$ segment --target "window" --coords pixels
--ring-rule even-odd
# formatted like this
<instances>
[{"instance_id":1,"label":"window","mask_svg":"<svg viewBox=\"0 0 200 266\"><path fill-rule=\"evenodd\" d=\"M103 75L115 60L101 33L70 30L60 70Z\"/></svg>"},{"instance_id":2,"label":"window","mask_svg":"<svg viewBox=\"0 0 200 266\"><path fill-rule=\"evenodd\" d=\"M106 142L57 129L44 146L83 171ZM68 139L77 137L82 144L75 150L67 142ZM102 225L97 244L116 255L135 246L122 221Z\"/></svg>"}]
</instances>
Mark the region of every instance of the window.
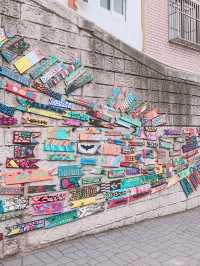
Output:
<instances>
[{"instance_id":1,"label":"window","mask_svg":"<svg viewBox=\"0 0 200 266\"><path fill-rule=\"evenodd\" d=\"M125 15L126 5L126 0L100 0L100 6L108 10L115 11L113 12L117 13L121 15Z\"/></svg>"},{"instance_id":2,"label":"window","mask_svg":"<svg viewBox=\"0 0 200 266\"><path fill-rule=\"evenodd\" d=\"M113 5L114 12L115 11L119 13L119 14L123 15L124 11L124 1L122 0L114 0Z\"/></svg>"},{"instance_id":3,"label":"window","mask_svg":"<svg viewBox=\"0 0 200 266\"><path fill-rule=\"evenodd\" d=\"M169 0L169 40L173 42L179 43L184 45L191 46L191 48L196 48L194 47L199 46L200 49L200 1L198 0Z\"/></svg>"},{"instance_id":4,"label":"window","mask_svg":"<svg viewBox=\"0 0 200 266\"><path fill-rule=\"evenodd\" d=\"M105 8L109 10L110 10L111 4L110 6L111 3L110 2L112 1L108 0L100 0L100 5Z\"/></svg>"}]
</instances>

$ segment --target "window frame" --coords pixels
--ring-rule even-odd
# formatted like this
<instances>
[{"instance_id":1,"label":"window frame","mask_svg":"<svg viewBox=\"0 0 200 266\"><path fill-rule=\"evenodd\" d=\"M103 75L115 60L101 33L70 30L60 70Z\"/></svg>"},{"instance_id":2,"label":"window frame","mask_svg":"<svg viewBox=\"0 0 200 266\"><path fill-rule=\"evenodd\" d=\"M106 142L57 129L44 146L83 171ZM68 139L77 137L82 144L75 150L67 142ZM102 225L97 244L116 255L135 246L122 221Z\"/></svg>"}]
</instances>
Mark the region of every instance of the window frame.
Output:
<instances>
[{"instance_id":1,"label":"window frame","mask_svg":"<svg viewBox=\"0 0 200 266\"><path fill-rule=\"evenodd\" d=\"M120 13L114 10L114 0L110 0L110 9L108 9L104 7L101 5L101 1L100 0L98 1L99 3L99 7L107 12L111 13L111 15L115 16L117 19L117 17L122 19L125 20L126 20L127 6L127 1L125 0L123 0L123 14Z\"/></svg>"}]
</instances>

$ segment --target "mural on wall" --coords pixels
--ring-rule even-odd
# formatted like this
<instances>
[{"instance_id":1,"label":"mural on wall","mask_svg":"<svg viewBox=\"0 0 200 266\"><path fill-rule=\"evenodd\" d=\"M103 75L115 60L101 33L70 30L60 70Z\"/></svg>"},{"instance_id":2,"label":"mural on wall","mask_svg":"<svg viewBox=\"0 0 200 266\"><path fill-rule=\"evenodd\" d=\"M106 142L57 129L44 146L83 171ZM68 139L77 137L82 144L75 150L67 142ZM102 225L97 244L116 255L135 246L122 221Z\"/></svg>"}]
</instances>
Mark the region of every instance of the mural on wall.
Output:
<instances>
[{"instance_id":1,"label":"mural on wall","mask_svg":"<svg viewBox=\"0 0 200 266\"><path fill-rule=\"evenodd\" d=\"M21 217L26 211L26 221L21 224L12 225L8 224L0 234L6 237L11 237L31 231L50 228L72 222L85 217L117 207L130 204L141 198L168 188L179 182L187 198L200 184L200 167L199 144L200 130L196 128L170 128L166 126L167 117L159 112L158 108L153 108L146 102L139 103L134 93L134 89L126 91L116 86L112 89L110 97L101 102L93 102L73 94L76 90L93 81L91 73L76 59L70 64L63 62L53 55L47 56L37 49L30 50L30 45L23 37L10 34L0 29L0 52L3 60L8 63L10 67L0 66L0 91L12 98L13 106L1 99L0 106L0 126L3 130L7 128L7 142L3 148L9 150L9 155L2 158L2 170L0 182L0 221Z\"/></svg>"}]
</instances>

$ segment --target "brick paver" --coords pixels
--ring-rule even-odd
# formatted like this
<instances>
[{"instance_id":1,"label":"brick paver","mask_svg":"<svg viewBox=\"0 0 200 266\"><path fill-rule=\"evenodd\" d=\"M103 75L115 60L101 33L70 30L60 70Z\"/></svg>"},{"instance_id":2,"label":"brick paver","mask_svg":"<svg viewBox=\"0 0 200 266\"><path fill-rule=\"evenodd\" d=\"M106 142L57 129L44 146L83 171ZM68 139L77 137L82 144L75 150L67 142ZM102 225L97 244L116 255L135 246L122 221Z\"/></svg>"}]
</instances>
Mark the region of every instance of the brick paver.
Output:
<instances>
[{"instance_id":1,"label":"brick paver","mask_svg":"<svg viewBox=\"0 0 200 266\"><path fill-rule=\"evenodd\" d=\"M183 213L147 221L137 224L90 236L85 237L55 245L52 245L48 248L36 251L31 254L22 255L4 260L0 262L0 266L76 266L89 266L101 265L104 266L124 266L128 265L133 266L200 266L200 207L199 208Z\"/></svg>"}]
</instances>

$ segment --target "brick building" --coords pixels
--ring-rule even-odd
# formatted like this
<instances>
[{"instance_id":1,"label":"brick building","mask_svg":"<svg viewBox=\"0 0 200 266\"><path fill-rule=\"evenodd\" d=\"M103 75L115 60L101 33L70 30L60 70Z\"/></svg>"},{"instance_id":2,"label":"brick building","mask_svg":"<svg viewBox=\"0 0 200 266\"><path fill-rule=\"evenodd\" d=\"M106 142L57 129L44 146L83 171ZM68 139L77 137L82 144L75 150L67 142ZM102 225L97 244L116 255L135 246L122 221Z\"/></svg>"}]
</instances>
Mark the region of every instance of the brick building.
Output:
<instances>
[{"instance_id":1,"label":"brick building","mask_svg":"<svg viewBox=\"0 0 200 266\"><path fill-rule=\"evenodd\" d=\"M112 0L68 0L69 7L76 8L77 12L84 17L92 21L99 26L127 44L163 63L172 67L195 73L197 73L200 66L200 4L199 0ZM57 0L65 5L67 0Z\"/></svg>"}]
</instances>

